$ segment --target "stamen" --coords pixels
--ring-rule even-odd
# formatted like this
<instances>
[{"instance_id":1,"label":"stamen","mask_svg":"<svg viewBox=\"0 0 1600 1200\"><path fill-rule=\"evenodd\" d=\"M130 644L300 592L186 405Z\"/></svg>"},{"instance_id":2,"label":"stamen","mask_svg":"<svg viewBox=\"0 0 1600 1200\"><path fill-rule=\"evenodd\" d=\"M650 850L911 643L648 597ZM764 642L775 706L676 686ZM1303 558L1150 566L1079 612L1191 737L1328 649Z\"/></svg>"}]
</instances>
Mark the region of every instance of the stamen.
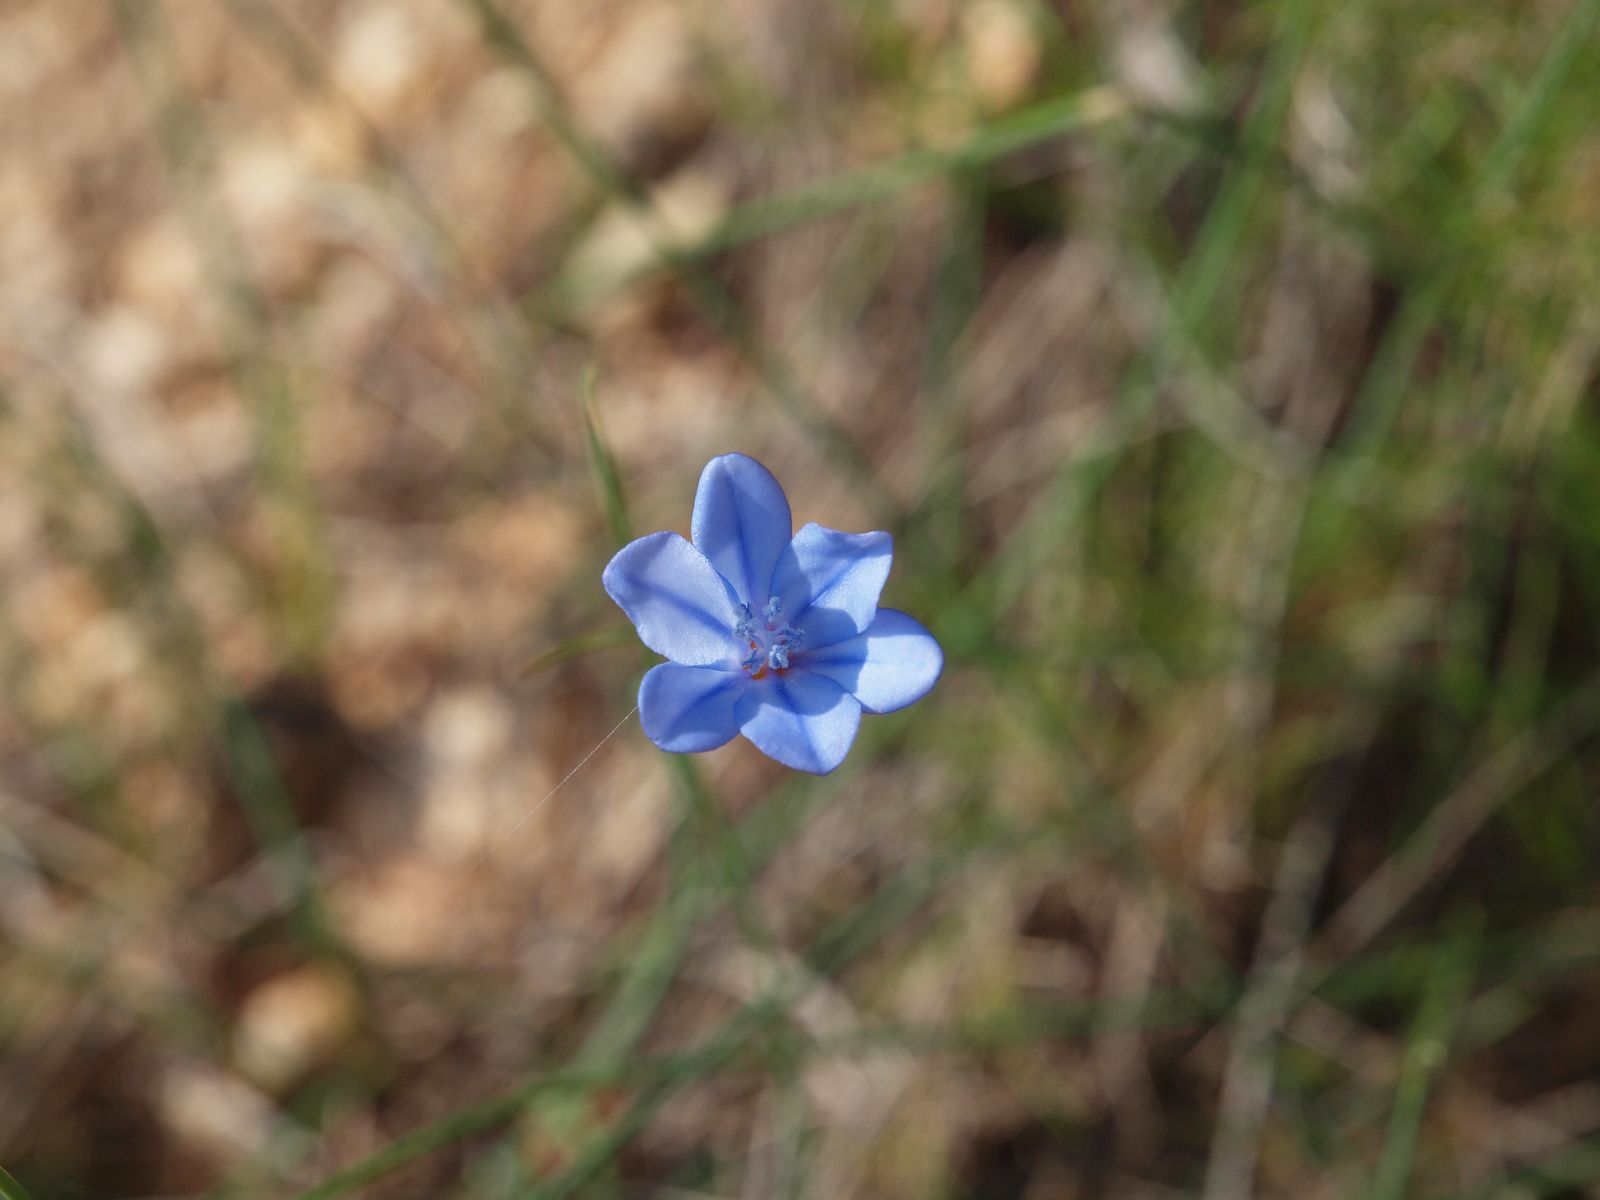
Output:
<instances>
[{"instance_id":1,"label":"stamen","mask_svg":"<svg viewBox=\"0 0 1600 1200\"><path fill-rule=\"evenodd\" d=\"M741 667L757 679L763 678L768 671L782 671L790 668L792 656L803 646L803 632L792 627L780 617L784 607L778 596L771 596L762 609L762 620L757 620L749 605L741 603L737 608L737 622L733 630L734 637L741 645Z\"/></svg>"}]
</instances>

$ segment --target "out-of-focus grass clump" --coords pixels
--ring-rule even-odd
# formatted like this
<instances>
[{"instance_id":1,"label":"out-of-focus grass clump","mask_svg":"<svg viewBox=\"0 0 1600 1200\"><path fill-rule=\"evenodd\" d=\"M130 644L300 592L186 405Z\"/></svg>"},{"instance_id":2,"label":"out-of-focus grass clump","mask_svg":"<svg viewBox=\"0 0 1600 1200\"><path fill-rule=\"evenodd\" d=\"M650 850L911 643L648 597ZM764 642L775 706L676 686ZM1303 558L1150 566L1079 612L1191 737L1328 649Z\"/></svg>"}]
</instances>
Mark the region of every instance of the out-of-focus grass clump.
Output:
<instances>
[{"instance_id":1,"label":"out-of-focus grass clump","mask_svg":"<svg viewBox=\"0 0 1600 1200\"><path fill-rule=\"evenodd\" d=\"M14 0L0 12L0 1156L6 1197L743 1195L752 1197L1585 1196L1600 1179L1600 503L1600 2L1136 5L1020 0L407 0L123 0L93 5ZM786 482L799 519L896 535L887 602L925 617L948 649L946 677L923 705L869 722L845 767L822 781L786 774L741 742L691 762L656 752L626 717L643 660L598 579L622 530L682 527L701 463L733 448L758 455Z\"/></svg>"}]
</instances>

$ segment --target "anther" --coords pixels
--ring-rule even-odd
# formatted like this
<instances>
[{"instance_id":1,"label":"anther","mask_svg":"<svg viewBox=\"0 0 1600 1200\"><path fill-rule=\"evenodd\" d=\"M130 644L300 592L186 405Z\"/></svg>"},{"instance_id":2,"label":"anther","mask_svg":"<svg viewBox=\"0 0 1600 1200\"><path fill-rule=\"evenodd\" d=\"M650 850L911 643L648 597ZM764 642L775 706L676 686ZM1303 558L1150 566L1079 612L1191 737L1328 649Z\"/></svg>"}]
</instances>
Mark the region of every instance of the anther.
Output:
<instances>
[{"instance_id":1,"label":"anther","mask_svg":"<svg viewBox=\"0 0 1600 1200\"><path fill-rule=\"evenodd\" d=\"M762 678L768 670L781 671L789 668L792 657L803 645L803 633L782 620L783 605L778 597L772 596L762 608L762 619L756 619L749 605L741 603L737 606L737 622L733 630L734 637L740 644L740 666L755 678Z\"/></svg>"}]
</instances>

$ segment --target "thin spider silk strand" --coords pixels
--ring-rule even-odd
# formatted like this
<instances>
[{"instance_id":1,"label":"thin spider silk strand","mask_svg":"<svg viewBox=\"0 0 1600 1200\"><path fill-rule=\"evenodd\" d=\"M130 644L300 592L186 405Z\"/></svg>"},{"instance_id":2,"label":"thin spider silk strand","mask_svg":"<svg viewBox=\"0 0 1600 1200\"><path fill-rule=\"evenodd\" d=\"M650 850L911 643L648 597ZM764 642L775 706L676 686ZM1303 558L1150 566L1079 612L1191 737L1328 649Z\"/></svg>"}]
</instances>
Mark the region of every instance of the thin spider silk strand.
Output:
<instances>
[{"instance_id":1,"label":"thin spider silk strand","mask_svg":"<svg viewBox=\"0 0 1600 1200\"><path fill-rule=\"evenodd\" d=\"M636 703L599 742L586 753L551 790L533 804L483 852L467 874L475 874L492 855L498 850L536 813L547 803L616 735L638 710Z\"/></svg>"}]
</instances>

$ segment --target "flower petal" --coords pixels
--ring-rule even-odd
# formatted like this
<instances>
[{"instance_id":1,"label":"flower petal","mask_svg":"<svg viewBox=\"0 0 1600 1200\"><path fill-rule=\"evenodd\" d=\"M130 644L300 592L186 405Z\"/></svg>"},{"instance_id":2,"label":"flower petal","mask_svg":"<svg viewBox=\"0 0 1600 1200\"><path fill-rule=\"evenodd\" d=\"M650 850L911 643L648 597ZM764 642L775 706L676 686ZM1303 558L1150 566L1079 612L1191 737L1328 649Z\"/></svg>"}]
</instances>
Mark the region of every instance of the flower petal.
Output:
<instances>
[{"instance_id":1,"label":"flower petal","mask_svg":"<svg viewBox=\"0 0 1600 1200\"><path fill-rule=\"evenodd\" d=\"M932 687L942 671L943 653L937 641L918 621L898 610L880 608L865 633L813 652L806 653L800 667L833 680L853 695L869 713L891 712L920 700Z\"/></svg>"},{"instance_id":2,"label":"flower petal","mask_svg":"<svg viewBox=\"0 0 1600 1200\"><path fill-rule=\"evenodd\" d=\"M679 535L669 531L643 536L618 551L602 574L606 591L627 614L647 647L674 661L689 666L738 666L732 629L738 620L724 582L704 556Z\"/></svg>"},{"instance_id":3,"label":"flower petal","mask_svg":"<svg viewBox=\"0 0 1600 1200\"><path fill-rule=\"evenodd\" d=\"M781 486L764 465L745 455L734 453L711 459L702 472L696 494L691 527L693 542L734 590L738 599L758 610L767 601L774 566L790 540L792 529L790 508Z\"/></svg>"},{"instance_id":4,"label":"flower petal","mask_svg":"<svg viewBox=\"0 0 1600 1200\"><path fill-rule=\"evenodd\" d=\"M713 750L730 740L741 727L734 711L749 679L742 671L726 671L710 667L690 667L668 662L658 665L645 674L639 689L638 703L641 725L652 741L663 750L680 753Z\"/></svg>"},{"instance_id":5,"label":"flower petal","mask_svg":"<svg viewBox=\"0 0 1600 1200\"><path fill-rule=\"evenodd\" d=\"M816 774L827 774L841 763L856 736L861 714L860 704L834 681L801 670L788 670L752 682L738 706L742 733L768 756L791 768Z\"/></svg>"},{"instance_id":6,"label":"flower petal","mask_svg":"<svg viewBox=\"0 0 1600 1200\"><path fill-rule=\"evenodd\" d=\"M885 532L851 534L809 523L798 532L779 560L773 575L772 589L783 605L783 619L804 632L807 649L829 646L863 632L871 622L892 561L892 538Z\"/></svg>"}]
</instances>

